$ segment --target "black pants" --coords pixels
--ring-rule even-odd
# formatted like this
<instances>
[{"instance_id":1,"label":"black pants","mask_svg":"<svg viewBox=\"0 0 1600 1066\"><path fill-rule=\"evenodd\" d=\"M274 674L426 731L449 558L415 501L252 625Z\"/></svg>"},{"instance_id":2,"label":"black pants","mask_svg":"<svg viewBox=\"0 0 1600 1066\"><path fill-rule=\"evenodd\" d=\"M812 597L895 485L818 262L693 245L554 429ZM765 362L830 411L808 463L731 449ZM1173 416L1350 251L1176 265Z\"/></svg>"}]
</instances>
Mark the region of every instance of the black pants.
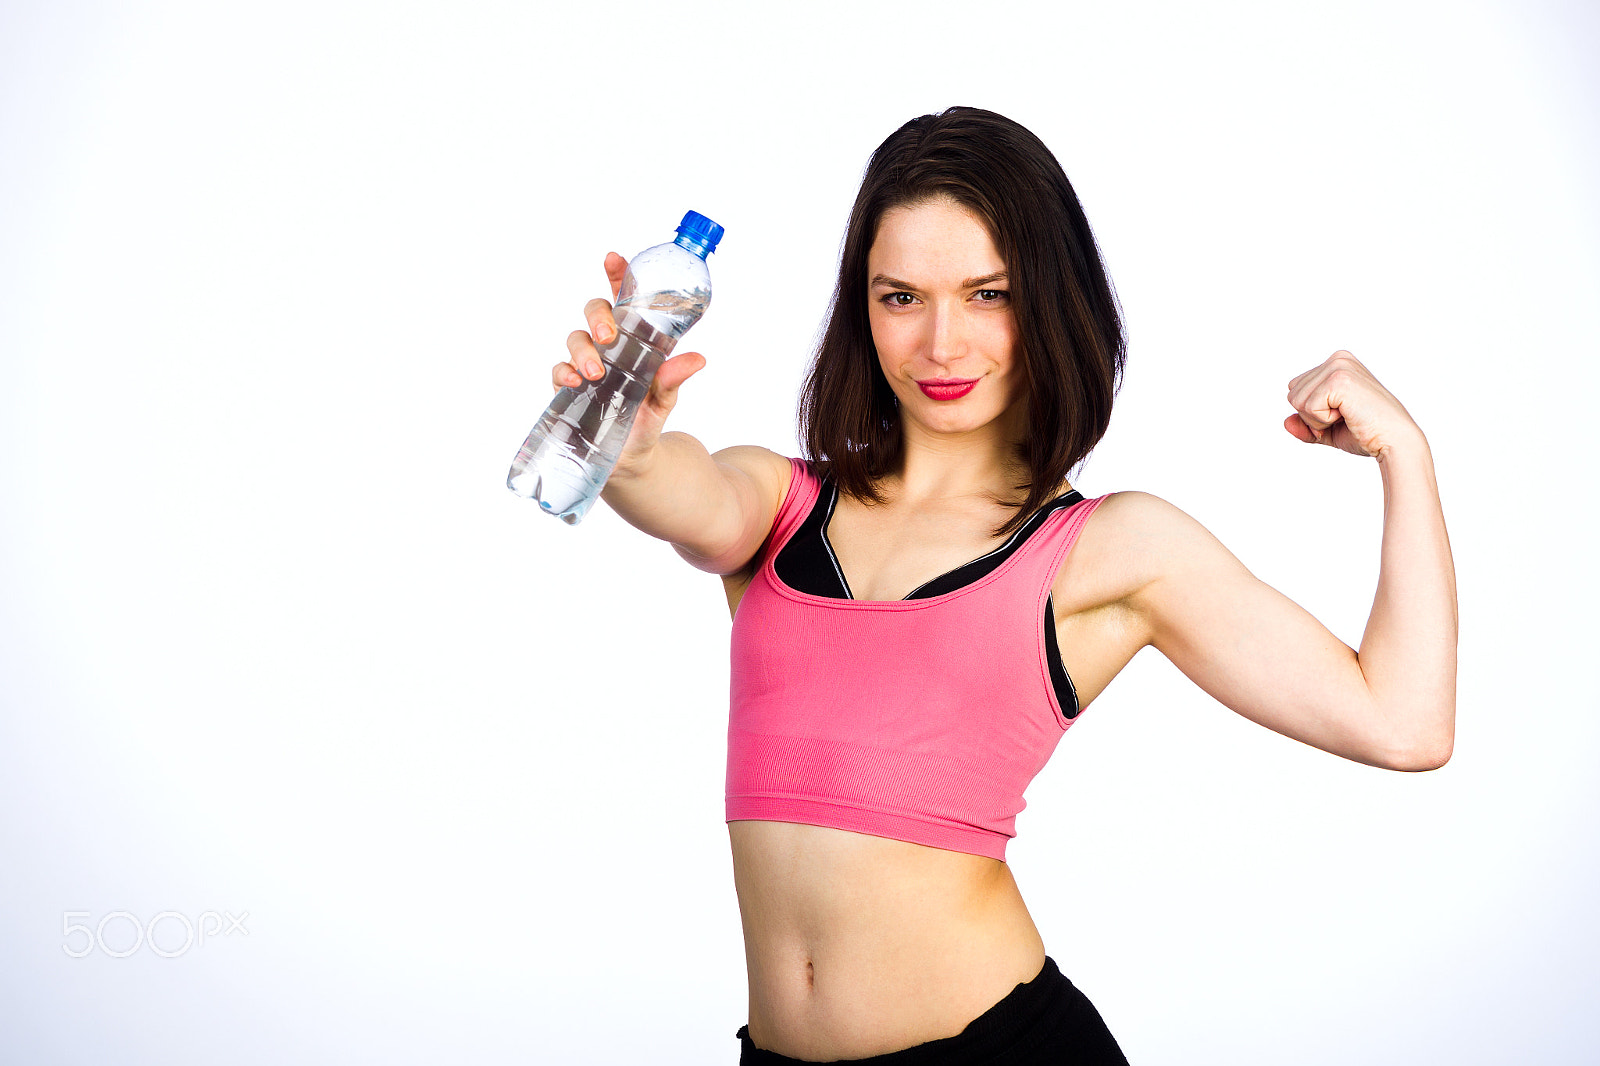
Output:
<instances>
[{"instance_id":1,"label":"black pants","mask_svg":"<svg viewBox=\"0 0 1600 1066\"><path fill-rule=\"evenodd\" d=\"M1127 1066L1127 1061L1095 1007L1060 971L1055 962L1047 957L1042 970L1032 981L1018 985L1010 994L968 1025L960 1034L877 1056L846 1061L887 1066L973 1066L984 1063L1102 1066ZM755 1047L744 1025L735 1035L741 1040L740 1066L778 1066L804 1062Z\"/></svg>"}]
</instances>

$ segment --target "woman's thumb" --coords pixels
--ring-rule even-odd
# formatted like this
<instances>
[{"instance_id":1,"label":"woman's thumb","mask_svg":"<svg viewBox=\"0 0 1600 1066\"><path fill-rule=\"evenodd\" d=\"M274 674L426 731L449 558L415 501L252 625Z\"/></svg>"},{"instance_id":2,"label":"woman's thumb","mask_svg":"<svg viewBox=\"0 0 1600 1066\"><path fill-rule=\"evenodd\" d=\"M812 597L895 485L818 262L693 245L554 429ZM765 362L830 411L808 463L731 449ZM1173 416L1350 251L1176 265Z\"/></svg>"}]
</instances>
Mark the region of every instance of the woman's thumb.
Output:
<instances>
[{"instance_id":1,"label":"woman's thumb","mask_svg":"<svg viewBox=\"0 0 1600 1066\"><path fill-rule=\"evenodd\" d=\"M663 395L672 396L683 383L706 365L706 359L699 352L688 352L675 355L663 362L657 372L655 380L659 390Z\"/></svg>"}]
</instances>

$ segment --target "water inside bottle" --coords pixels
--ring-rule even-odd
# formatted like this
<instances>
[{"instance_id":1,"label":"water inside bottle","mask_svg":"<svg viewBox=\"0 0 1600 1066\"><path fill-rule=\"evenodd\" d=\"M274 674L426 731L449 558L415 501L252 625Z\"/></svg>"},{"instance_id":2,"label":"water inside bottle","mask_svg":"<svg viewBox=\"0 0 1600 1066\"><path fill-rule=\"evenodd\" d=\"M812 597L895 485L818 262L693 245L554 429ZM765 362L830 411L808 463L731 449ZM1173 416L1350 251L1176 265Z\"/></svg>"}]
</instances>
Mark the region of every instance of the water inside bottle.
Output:
<instances>
[{"instance_id":1,"label":"water inside bottle","mask_svg":"<svg viewBox=\"0 0 1600 1066\"><path fill-rule=\"evenodd\" d=\"M610 471L611 464L596 467L579 462L573 455L556 448L537 449L530 453L526 444L519 452L507 481L508 487L517 495L535 500L543 510L574 526L580 521L598 498L600 489Z\"/></svg>"},{"instance_id":2,"label":"water inside bottle","mask_svg":"<svg viewBox=\"0 0 1600 1066\"><path fill-rule=\"evenodd\" d=\"M653 292L644 294L621 292L616 307L617 312L631 310L647 321L656 329L677 340L699 319L709 305L711 293L702 287L690 291Z\"/></svg>"},{"instance_id":3,"label":"water inside bottle","mask_svg":"<svg viewBox=\"0 0 1600 1066\"><path fill-rule=\"evenodd\" d=\"M543 510L575 525L592 506L620 454L635 415L665 354L670 351L675 340L652 327L636 306L619 310L617 339L599 350L606 371L602 379L579 388L561 388L524 442L508 474L507 487L517 495L536 500Z\"/></svg>"}]
</instances>

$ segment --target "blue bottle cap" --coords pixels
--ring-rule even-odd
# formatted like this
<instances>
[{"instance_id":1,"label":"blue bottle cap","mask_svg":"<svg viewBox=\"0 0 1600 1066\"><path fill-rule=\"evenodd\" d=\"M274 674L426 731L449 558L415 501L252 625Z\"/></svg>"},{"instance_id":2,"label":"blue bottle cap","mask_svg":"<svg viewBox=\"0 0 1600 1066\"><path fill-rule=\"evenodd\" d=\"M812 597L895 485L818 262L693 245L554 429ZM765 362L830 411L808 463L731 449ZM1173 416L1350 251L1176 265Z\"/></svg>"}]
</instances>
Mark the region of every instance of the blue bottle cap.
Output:
<instances>
[{"instance_id":1,"label":"blue bottle cap","mask_svg":"<svg viewBox=\"0 0 1600 1066\"><path fill-rule=\"evenodd\" d=\"M715 251L724 233L723 227L695 211L688 211L676 231L678 235L678 243L697 253L703 258Z\"/></svg>"}]
</instances>

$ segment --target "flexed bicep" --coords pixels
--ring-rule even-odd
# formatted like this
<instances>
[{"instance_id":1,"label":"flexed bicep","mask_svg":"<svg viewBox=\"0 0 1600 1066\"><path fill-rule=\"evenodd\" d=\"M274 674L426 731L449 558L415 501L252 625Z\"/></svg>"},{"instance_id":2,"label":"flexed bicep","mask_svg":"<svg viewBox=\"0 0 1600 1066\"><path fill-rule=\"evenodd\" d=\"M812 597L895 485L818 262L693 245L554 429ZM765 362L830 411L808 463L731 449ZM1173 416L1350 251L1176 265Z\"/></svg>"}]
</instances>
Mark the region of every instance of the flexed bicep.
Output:
<instances>
[{"instance_id":1,"label":"flexed bicep","mask_svg":"<svg viewBox=\"0 0 1600 1066\"><path fill-rule=\"evenodd\" d=\"M1146 623L1149 641L1194 682L1220 702L1260 725L1328 752L1371 765L1396 769L1432 768L1405 730L1374 696L1363 673L1358 654L1299 604L1257 578L1203 526L1179 509L1154 497L1145 497L1138 519L1151 538L1152 558L1160 561L1148 581L1129 599Z\"/></svg>"}]
</instances>

